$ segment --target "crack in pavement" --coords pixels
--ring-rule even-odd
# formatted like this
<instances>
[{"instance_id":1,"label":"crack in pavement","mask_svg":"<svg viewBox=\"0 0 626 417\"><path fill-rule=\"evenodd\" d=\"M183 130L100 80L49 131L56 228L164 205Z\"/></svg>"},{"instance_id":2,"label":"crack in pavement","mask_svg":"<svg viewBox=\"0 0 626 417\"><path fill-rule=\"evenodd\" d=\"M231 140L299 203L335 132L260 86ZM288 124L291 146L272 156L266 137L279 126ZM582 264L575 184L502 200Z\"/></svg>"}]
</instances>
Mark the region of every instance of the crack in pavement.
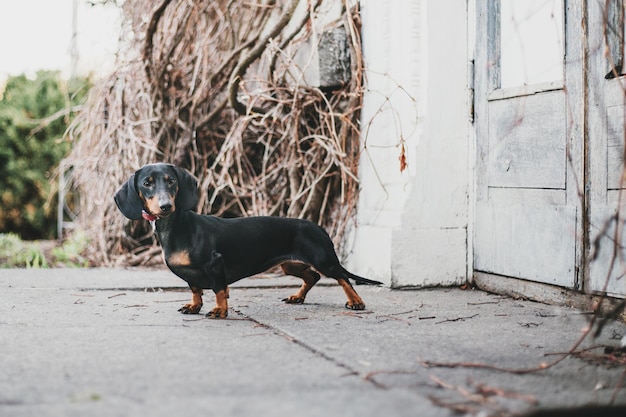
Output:
<instances>
[{"instance_id":1,"label":"crack in pavement","mask_svg":"<svg viewBox=\"0 0 626 417\"><path fill-rule=\"evenodd\" d=\"M348 375L354 375L371 384L378 389L387 389L386 386L378 382L368 375L364 375L356 369L345 363L308 344L294 336L291 335L269 324L260 321L244 313L240 310L233 309L234 312L243 318L252 322L291 342L324 359L339 367L348 371Z\"/></svg>"}]
</instances>

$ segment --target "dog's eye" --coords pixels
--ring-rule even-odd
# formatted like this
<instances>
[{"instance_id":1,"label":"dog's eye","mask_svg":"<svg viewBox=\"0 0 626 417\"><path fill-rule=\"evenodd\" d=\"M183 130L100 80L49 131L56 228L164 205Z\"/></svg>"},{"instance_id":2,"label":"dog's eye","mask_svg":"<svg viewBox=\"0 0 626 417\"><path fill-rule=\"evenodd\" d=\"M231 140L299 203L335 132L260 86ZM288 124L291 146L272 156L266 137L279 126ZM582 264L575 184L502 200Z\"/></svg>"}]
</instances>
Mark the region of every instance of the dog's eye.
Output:
<instances>
[{"instance_id":1,"label":"dog's eye","mask_svg":"<svg viewBox=\"0 0 626 417\"><path fill-rule=\"evenodd\" d=\"M149 187L153 185L153 181L150 179L146 179L145 181L144 179L143 186L145 187Z\"/></svg>"},{"instance_id":2,"label":"dog's eye","mask_svg":"<svg viewBox=\"0 0 626 417\"><path fill-rule=\"evenodd\" d=\"M169 178L167 181L168 185L172 186L173 185L177 182L176 181L174 178Z\"/></svg>"}]
</instances>

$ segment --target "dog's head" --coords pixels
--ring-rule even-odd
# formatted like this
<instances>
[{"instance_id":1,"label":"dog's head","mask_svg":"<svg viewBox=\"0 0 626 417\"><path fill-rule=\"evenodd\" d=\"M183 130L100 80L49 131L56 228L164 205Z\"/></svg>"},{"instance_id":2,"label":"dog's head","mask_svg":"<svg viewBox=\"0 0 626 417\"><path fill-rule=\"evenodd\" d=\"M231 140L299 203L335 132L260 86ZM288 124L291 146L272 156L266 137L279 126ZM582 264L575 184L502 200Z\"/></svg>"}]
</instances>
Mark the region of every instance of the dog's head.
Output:
<instances>
[{"instance_id":1,"label":"dog's head","mask_svg":"<svg viewBox=\"0 0 626 417\"><path fill-rule=\"evenodd\" d=\"M134 173L120 188L115 194L114 199L120 211L129 219L136 220L143 218L142 213L146 212L151 220L168 217L177 210L185 211L195 209L198 201L198 190L197 179L187 171L173 165L161 163L144 166Z\"/></svg>"}]
</instances>

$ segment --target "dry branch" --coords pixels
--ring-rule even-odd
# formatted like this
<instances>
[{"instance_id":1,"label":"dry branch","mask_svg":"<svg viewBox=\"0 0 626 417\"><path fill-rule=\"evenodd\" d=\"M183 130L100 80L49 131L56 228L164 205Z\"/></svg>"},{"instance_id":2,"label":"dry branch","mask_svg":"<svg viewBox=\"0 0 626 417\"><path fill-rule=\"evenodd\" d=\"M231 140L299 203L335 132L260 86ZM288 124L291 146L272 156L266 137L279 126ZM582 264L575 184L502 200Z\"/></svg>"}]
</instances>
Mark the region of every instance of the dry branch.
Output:
<instances>
[{"instance_id":1,"label":"dry branch","mask_svg":"<svg viewBox=\"0 0 626 417\"><path fill-rule=\"evenodd\" d=\"M247 110L245 105L240 102L237 96L239 89L239 85L250 65L260 57L267 47L269 41L280 33L287 25L291 19L296 8L300 0L290 0L278 22L274 26L257 44L241 61L232 73L229 82L229 101L232 108L241 115L246 115ZM265 113L259 109L255 109L254 112Z\"/></svg>"}]
</instances>

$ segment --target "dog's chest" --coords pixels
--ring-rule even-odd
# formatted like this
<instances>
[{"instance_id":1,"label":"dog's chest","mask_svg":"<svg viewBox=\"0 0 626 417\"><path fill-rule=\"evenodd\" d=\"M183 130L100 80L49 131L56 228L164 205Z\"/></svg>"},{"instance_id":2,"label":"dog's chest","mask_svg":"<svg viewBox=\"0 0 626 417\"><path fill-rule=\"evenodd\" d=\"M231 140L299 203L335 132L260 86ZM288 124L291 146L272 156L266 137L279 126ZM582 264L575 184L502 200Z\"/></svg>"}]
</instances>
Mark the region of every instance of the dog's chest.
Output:
<instances>
[{"instance_id":1,"label":"dog's chest","mask_svg":"<svg viewBox=\"0 0 626 417\"><path fill-rule=\"evenodd\" d=\"M162 249L162 252L165 263L170 267L187 267L192 265L191 257L188 249L180 248L177 247L176 242L173 242L170 235L171 233L169 229L161 230L157 227L156 234Z\"/></svg>"},{"instance_id":2,"label":"dog's chest","mask_svg":"<svg viewBox=\"0 0 626 417\"><path fill-rule=\"evenodd\" d=\"M177 251L173 251L169 253L164 253L165 260L168 265L174 267L187 266L191 266L192 264L189 252L186 250L181 250Z\"/></svg>"},{"instance_id":3,"label":"dog's chest","mask_svg":"<svg viewBox=\"0 0 626 417\"><path fill-rule=\"evenodd\" d=\"M206 280L207 277L205 271L194 262L187 250L178 250L170 252L163 250L163 257L168 268L176 275L192 285L204 288L210 288L210 284Z\"/></svg>"}]
</instances>

